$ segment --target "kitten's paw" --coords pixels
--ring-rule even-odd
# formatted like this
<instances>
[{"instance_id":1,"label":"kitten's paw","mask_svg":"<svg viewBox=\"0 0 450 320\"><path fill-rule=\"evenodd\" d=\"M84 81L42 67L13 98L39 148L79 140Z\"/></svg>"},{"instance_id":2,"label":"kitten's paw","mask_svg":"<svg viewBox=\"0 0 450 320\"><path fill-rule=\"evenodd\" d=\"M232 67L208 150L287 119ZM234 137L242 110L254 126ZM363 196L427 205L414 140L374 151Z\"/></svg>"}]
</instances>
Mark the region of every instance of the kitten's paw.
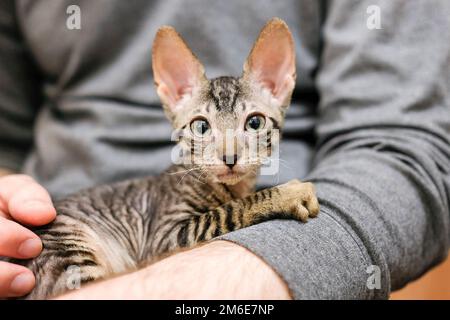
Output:
<instances>
[{"instance_id":1,"label":"kitten's paw","mask_svg":"<svg viewBox=\"0 0 450 320\"><path fill-rule=\"evenodd\" d=\"M305 222L310 218L318 216L319 210L319 204L315 193L315 189L313 184L309 182L303 183L295 179L277 187L280 191L282 211L288 213L293 214L298 219Z\"/></svg>"}]
</instances>

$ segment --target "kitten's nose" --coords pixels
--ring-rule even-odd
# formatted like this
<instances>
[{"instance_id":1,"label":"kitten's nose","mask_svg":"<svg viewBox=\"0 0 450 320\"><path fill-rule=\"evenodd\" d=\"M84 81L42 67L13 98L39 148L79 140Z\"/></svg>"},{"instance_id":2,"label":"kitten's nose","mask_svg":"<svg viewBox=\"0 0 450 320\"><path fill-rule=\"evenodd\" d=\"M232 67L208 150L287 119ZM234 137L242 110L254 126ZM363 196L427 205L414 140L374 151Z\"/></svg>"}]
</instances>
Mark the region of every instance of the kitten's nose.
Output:
<instances>
[{"instance_id":1,"label":"kitten's nose","mask_svg":"<svg viewBox=\"0 0 450 320\"><path fill-rule=\"evenodd\" d=\"M238 155L236 154L232 156L228 156L224 155L223 158L223 162L231 169L233 168L236 163L238 159Z\"/></svg>"}]
</instances>

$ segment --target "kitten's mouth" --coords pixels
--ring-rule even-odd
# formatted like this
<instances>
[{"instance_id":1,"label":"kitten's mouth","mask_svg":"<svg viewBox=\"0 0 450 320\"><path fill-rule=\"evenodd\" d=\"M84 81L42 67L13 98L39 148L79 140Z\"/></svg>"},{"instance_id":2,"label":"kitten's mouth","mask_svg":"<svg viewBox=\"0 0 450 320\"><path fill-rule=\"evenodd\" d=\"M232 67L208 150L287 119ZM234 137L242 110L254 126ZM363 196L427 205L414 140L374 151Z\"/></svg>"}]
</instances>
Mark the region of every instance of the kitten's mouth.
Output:
<instances>
[{"instance_id":1,"label":"kitten's mouth","mask_svg":"<svg viewBox=\"0 0 450 320\"><path fill-rule=\"evenodd\" d=\"M223 165L211 166L208 171L209 171L209 176L212 177L215 182L217 182L229 185L233 185L238 183L244 179L246 179L250 174L255 173L255 167L241 164L239 164L230 169L228 166Z\"/></svg>"},{"instance_id":2,"label":"kitten's mouth","mask_svg":"<svg viewBox=\"0 0 450 320\"><path fill-rule=\"evenodd\" d=\"M229 169L225 172L218 173L217 172L216 177L221 183L230 184L230 185L235 184L240 181L245 177L247 173L245 172L239 172L233 169Z\"/></svg>"},{"instance_id":3,"label":"kitten's mouth","mask_svg":"<svg viewBox=\"0 0 450 320\"><path fill-rule=\"evenodd\" d=\"M228 172L223 174L216 175L221 180L233 179L237 178L242 177L242 174L231 171Z\"/></svg>"},{"instance_id":4,"label":"kitten's mouth","mask_svg":"<svg viewBox=\"0 0 450 320\"><path fill-rule=\"evenodd\" d=\"M241 181L243 177L243 174L229 173L228 174L218 175L217 178L219 181L221 183L229 185L233 185Z\"/></svg>"}]
</instances>

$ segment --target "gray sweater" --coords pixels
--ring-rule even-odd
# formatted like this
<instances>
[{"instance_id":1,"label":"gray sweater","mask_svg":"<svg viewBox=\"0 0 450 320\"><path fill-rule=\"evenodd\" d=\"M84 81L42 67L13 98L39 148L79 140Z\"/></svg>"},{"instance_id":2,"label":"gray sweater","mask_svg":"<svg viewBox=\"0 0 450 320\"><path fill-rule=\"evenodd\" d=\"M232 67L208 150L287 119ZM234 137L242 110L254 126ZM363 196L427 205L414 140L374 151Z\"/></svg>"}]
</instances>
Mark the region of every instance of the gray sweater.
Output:
<instances>
[{"instance_id":1,"label":"gray sweater","mask_svg":"<svg viewBox=\"0 0 450 320\"><path fill-rule=\"evenodd\" d=\"M208 76L239 75L244 60L261 27L270 17L277 16L289 23L296 41L298 78L293 102L288 114L281 153L284 162L279 175L262 179L260 185L268 185L294 178L306 179L315 183L322 209L319 217L305 224L294 221L269 221L222 237L247 247L279 272L297 299L330 298L387 298L391 290L402 287L444 259L450 245L450 0L265 1L230 1L192 0L188 1L38 0L0 0L0 166L24 172L33 176L57 198L89 186L161 172L170 162L170 126L163 113L154 89L151 68L151 44L157 27L167 23L176 27L206 67ZM77 3L81 9L81 30L68 30L66 7ZM381 30L367 28L367 7L377 4L381 10Z\"/></svg>"}]
</instances>

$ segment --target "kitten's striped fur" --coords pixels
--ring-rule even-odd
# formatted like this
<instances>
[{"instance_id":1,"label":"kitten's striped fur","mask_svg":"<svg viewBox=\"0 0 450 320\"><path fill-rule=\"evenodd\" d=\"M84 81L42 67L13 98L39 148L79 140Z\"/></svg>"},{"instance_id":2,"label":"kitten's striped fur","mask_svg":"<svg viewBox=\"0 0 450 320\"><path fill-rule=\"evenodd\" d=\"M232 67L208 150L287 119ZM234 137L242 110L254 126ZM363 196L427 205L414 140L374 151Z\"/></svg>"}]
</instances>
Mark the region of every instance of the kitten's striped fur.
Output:
<instances>
[{"instance_id":1,"label":"kitten's striped fur","mask_svg":"<svg viewBox=\"0 0 450 320\"><path fill-rule=\"evenodd\" d=\"M184 178L181 184L179 175L173 173L183 168L174 167L158 177L130 181L98 187L79 193L55 204L59 215L54 222L35 231L43 241L45 249L39 257L29 261L27 265L36 275L36 287L27 299L40 299L56 295L70 289L72 273L68 272L70 266L80 267L81 284L137 268L149 262L154 258L180 247L189 247L199 242L209 240L222 234L274 218L290 218L304 221L310 216L315 216L319 210L312 184L294 181L287 184L253 193L243 198L237 198L228 186L221 184L211 184L199 181L199 174L193 174Z\"/></svg>"},{"instance_id":2,"label":"kitten's striped fur","mask_svg":"<svg viewBox=\"0 0 450 320\"><path fill-rule=\"evenodd\" d=\"M156 84L166 112L175 129L184 132L179 143L184 153L194 158L194 163L185 165L174 165L159 176L133 180L93 188L73 195L54 204L59 214L53 223L35 230L45 245L41 255L33 260L18 262L27 265L36 275L36 288L25 298L40 299L54 296L70 289L73 274L67 271L74 266L79 269L82 283L104 278L145 265L154 259L178 248L190 247L229 232L274 218L286 218L304 221L318 214L319 208L312 184L294 180L286 184L255 192L254 187L259 165L242 155L247 147L246 137L251 134L245 131L246 119L256 112L265 119L264 130L269 132L282 127L285 111L289 103L295 77L295 61L292 57L293 51L292 39L286 25L280 19L273 19L264 28L244 68L244 75L240 78L222 77L206 81L201 66L175 31L167 27L161 29L155 40L153 62ZM199 115L208 120L211 128L206 145L199 150L192 147L200 138L193 136L189 125ZM232 128L242 139L233 138L233 165L223 163L229 155L220 142L225 139L224 130ZM264 59L278 59L269 48L273 45L278 46L284 56L276 70L257 70L264 67ZM262 142L265 150L280 141L269 136ZM180 53L174 60L168 62L163 60L175 50ZM170 68L179 68L173 73L175 78L167 79L167 75L172 76ZM259 79L264 75L269 78L273 73L276 78ZM181 71L187 64L186 75ZM182 75L187 79L178 79Z\"/></svg>"}]
</instances>

